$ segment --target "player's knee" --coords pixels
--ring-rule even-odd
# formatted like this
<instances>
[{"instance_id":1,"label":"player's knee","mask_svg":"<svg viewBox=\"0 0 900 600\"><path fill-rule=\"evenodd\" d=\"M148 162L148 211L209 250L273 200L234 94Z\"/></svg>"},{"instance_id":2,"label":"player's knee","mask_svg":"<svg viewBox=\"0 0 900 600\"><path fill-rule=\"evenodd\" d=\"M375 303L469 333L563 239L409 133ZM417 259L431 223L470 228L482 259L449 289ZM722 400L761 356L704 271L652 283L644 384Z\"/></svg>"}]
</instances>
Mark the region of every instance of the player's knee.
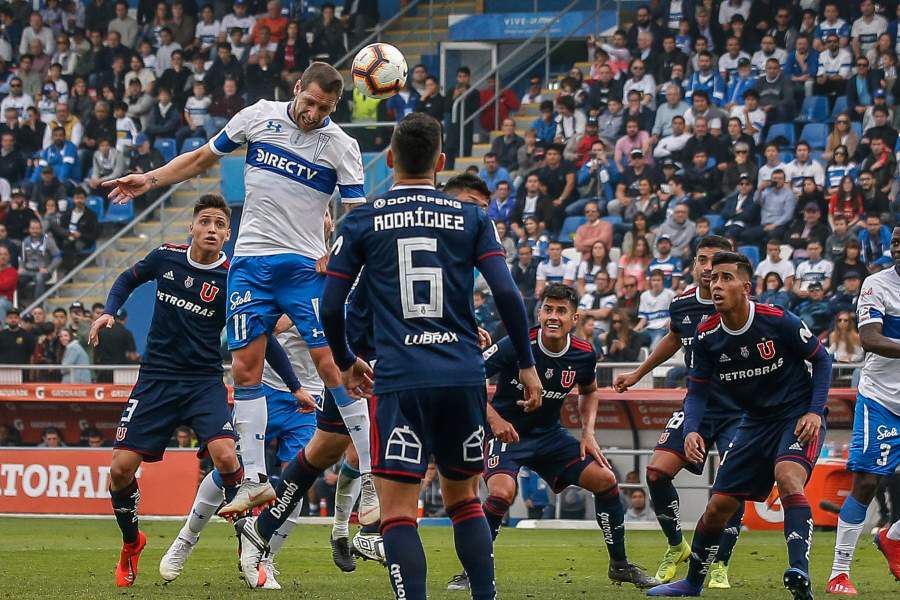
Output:
<instances>
[{"instance_id":1,"label":"player's knee","mask_svg":"<svg viewBox=\"0 0 900 600\"><path fill-rule=\"evenodd\" d=\"M488 490L489 495L499 499L508 505L510 505L514 502L516 494L516 484L512 481L498 481L494 483L495 478L499 480L504 478L493 477L490 481L489 479Z\"/></svg>"},{"instance_id":2,"label":"player's knee","mask_svg":"<svg viewBox=\"0 0 900 600\"><path fill-rule=\"evenodd\" d=\"M136 468L124 461L118 461L114 460L110 467L110 480L113 489L121 489L129 485L135 477Z\"/></svg>"},{"instance_id":3,"label":"player's knee","mask_svg":"<svg viewBox=\"0 0 900 600\"><path fill-rule=\"evenodd\" d=\"M668 474L656 468L648 466L645 471L645 477L649 488L650 487L655 487L660 485L664 485L672 481L672 477Z\"/></svg>"},{"instance_id":4,"label":"player's knee","mask_svg":"<svg viewBox=\"0 0 900 600\"><path fill-rule=\"evenodd\" d=\"M870 503L875 496L877 491L879 478L875 475L866 473L855 473L854 476L851 493L853 497L861 503L866 504Z\"/></svg>"},{"instance_id":5,"label":"player's knee","mask_svg":"<svg viewBox=\"0 0 900 600\"><path fill-rule=\"evenodd\" d=\"M724 527L727 522L737 509L739 502L733 498L719 494L714 494L710 499L703 517L704 521L709 525L715 527Z\"/></svg>"}]
</instances>

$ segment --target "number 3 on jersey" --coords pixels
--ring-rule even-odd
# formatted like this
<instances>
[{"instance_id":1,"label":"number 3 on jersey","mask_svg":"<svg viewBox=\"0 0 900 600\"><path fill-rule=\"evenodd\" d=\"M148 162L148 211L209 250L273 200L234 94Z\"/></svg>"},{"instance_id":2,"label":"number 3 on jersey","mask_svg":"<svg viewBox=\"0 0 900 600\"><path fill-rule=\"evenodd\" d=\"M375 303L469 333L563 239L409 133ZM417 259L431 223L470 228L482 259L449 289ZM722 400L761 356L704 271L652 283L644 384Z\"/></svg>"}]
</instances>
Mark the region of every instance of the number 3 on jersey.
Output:
<instances>
[{"instance_id":1,"label":"number 3 on jersey","mask_svg":"<svg viewBox=\"0 0 900 600\"><path fill-rule=\"evenodd\" d=\"M413 267L413 253L418 252L437 252L437 240L433 238L421 237L397 239L398 262L399 272L401 305L404 319L428 317L433 318L443 318L443 274L441 267ZM417 283L427 283L429 301L424 303L416 303L414 291Z\"/></svg>"}]
</instances>

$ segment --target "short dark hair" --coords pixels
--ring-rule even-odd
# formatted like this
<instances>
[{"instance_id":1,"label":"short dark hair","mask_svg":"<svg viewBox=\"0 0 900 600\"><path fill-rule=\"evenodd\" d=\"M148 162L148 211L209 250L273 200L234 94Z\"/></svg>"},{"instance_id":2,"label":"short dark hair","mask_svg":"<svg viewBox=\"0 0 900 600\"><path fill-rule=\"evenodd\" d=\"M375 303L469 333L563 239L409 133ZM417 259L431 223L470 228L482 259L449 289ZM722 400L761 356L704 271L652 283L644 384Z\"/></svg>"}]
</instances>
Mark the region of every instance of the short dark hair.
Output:
<instances>
[{"instance_id":1,"label":"short dark hair","mask_svg":"<svg viewBox=\"0 0 900 600\"><path fill-rule=\"evenodd\" d=\"M880 223L881 219L881 215L879 213L875 212L869 212L865 214L865 220L871 219L875 219L879 220Z\"/></svg>"},{"instance_id":2,"label":"short dark hair","mask_svg":"<svg viewBox=\"0 0 900 600\"><path fill-rule=\"evenodd\" d=\"M553 101L549 100L543 100L539 106L539 112L551 111L551 113L554 109Z\"/></svg>"},{"instance_id":3,"label":"short dark hair","mask_svg":"<svg viewBox=\"0 0 900 600\"><path fill-rule=\"evenodd\" d=\"M446 194L455 195L461 191L470 190L478 193L482 195L486 198L490 198L491 194L487 185L481 178L476 175L471 175L465 173L454 176L445 183L443 190Z\"/></svg>"},{"instance_id":4,"label":"short dark hair","mask_svg":"<svg viewBox=\"0 0 900 600\"><path fill-rule=\"evenodd\" d=\"M101 302L94 302L91 307L92 312L93 311L99 308L101 310L105 308L105 304Z\"/></svg>"},{"instance_id":5,"label":"short dark hair","mask_svg":"<svg viewBox=\"0 0 900 600\"><path fill-rule=\"evenodd\" d=\"M315 83L326 93L336 95L339 99L343 92L344 80L340 73L332 66L324 62L318 61L314 61L306 68L300 78L302 88L306 89L310 84Z\"/></svg>"},{"instance_id":6,"label":"short dark hair","mask_svg":"<svg viewBox=\"0 0 900 600\"><path fill-rule=\"evenodd\" d=\"M494 159L498 158L498 156L495 152L490 151L486 153L485 153L483 158L485 159L490 158L494 158Z\"/></svg>"},{"instance_id":7,"label":"short dark hair","mask_svg":"<svg viewBox=\"0 0 900 600\"><path fill-rule=\"evenodd\" d=\"M462 65L464 66L460 66L457 70L457 74L463 73L464 74L471 76L471 70L468 66Z\"/></svg>"},{"instance_id":8,"label":"short dark hair","mask_svg":"<svg viewBox=\"0 0 900 600\"><path fill-rule=\"evenodd\" d=\"M556 105L562 106L571 111L574 111L575 107L575 102L573 96L559 96L556 101Z\"/></svg>"},{"instance_id":9,"label":"short dark hair","mask_svg":"<svg viewBox=\"0 0 900 600\"><path fill-rule=\"evenodd\" d=\"M660 269L653 269L650 273L649 278L658 277L665 279L665 275L663 271Z\"/></svg>"},{"instance_id":10,"label":"short dark hair","mask_svg":"<svg viewBox=\"0 0 900 600\"><path fill-rule=\"evenodd\" d=\"M408 176L422 175L432 172L441 150L441 125L436 119L424 113L414 112L405 117L396 125L390 143L395 167Z\"/></svg>"},{"instance_id":11,"label":"short dark hair","mask_svg":"<svg viewBox=\"0 0 900 600\"><path fill-rule=\"evenodd\" d=\"M709 100L709 95L705 90L699 89L698 90L694 90L692 94L692 98L696 98L701 97L707 100ZM705 54L709 54L708 52Z\"/></svg>"},{"instance_id":12,"label":"short dark hair","mask_svg":"<svg viewBox=\"0 0 900 600\"><path fill-rule=\"evenodd\" d=\"M733 243L727 238L716 235L708 235L701 240L698 245L698 250L706 248L716 248L728 252L734 251Z\"/></svg>"},{"instance_id":13,"label":"short dark hair","mask_svg":"<svg viewBox=\"0 0 900 600\"><path fill-rule=\"evenodd\" d=\"M750 261L745 255L731 251L723 251L715 254L712 261L712 267L724 264L735 264L739 272L745 274L748 279L752 279L754 274L752 265Z\"/></svg>"},{"instance_id":14,"label":"short dark hair","mask_svg":"<svg viewBox=\"0 0 900 600\"><path fill-rule=\"evenodd\" d=\"M222 211L230 221L231 214L231 210L223 196L217 193L209 193L201 196L194 205L193 212L194 219L202 210L209 209L217 209Z\"/></svg>"},{"instance_id":15,"label":"short dark hair","mask_svg":"<svg viewBox=\"0 0 900 600\"><path fill-rule=\"evenodd\" d=\"M542 291L540 298L541 305L547 299L567 301L573 309L577 310L578 304L578 297L576 292L573 288L562 283L554 282L546 285Z\"/></svg>"}]
</instances>

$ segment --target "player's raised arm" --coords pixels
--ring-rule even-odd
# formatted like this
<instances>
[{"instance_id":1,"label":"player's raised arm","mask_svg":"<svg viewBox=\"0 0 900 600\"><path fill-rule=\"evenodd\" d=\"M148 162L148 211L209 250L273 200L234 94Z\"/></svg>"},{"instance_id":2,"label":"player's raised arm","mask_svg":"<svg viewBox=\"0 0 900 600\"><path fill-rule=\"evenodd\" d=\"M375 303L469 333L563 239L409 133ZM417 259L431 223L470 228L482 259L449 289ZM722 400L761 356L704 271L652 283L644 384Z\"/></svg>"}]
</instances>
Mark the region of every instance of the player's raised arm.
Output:
<instances>
[{"instance_id":1,"label":"player's raised arm","mask_svg":"<svg viewBox=\"0 0 900 600\"><path fill-rule=\"evenodd\" d=\"M101 183L103 187L112 188L107 197L114 203L121 204L144 194L152 189L173 185L192 178L204 172L214 165L220 157L210 149L210 145L205 145L195 150L181 155L159 168L145 173L135 173Z\"/></svg>"},{"instance_id":2,"label":"player's raised arm","mask_svg":"<svg viewBox=\"0 0 900 600\"><path fill-rule=\"evenodd\" d=\"M103 327L111 328L114 321L114 315L125 303L136 288L154 278L159 260L158 254L159 250L157 249L151 252L143 259L121 273L114 282L109 291L103 314L93 322L89 335L89 344L96 346L99 342L99 330Z\"/></svg>"},{"instance_id":3,"label":"player's raised arm","mask_svg":"<svg viewBox=\"0 0 900 600\"><path fill-rule=\"evenodd\" d=\"M651 354L642 362L638 368L633 371L619 375L615 378L613 386L617 392L622 393L635 384L654 369L673 357L681 347L680 337L675 332L670 329L658 344Z\"/></svg>"}]
</instances>

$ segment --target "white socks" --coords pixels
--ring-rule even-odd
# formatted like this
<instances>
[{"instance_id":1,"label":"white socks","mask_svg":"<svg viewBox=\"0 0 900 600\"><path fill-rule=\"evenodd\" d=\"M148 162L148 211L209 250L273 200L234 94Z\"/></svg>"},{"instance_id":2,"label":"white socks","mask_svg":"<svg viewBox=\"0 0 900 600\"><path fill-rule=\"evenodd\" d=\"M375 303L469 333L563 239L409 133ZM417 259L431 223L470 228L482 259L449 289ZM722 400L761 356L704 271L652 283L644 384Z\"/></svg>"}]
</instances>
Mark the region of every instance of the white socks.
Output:
<instances>
[{"instance_id":1,"label":"white socks","mask_svg":"<svg viewBox=\"0 0 900 600\"><path fill-rule=\"evenodd\" d=\"M349 537L349 521L354 506L360 493L361 487L360 472L344 462L340 469L336 486L334 506L334 517L332 533L332 538Z\"/></svg>"},{"instance_id":2,"label":"white socks","mask_svg":"<svg viewBox=\"0 0 900 600\"><path fill-rule=\"evenodd\" d=\"M364 474L371 473L370 442L370 424L367 401L363 400L357 400L344 405L336 404L353 443L359 458L359 473Z\"/></svg>"},{"instance_id":3,"label":"white socks","mask_svg":"<svg viewBox=\"0 0 900 600\"><path fill-rule=\"evenodd\" d=\"M844 520L839 518L836 537L835 550L831 575L829 579L831 579L842 573L849 574L852 561L858 539L863 529L864 523L853 524L845 522Z\"/></svg>"},{"instance_id":4,"label":"white socks","mask_svg":"<svg viewBox=\"0 0 900 600\"><path fill-rule=\"evenodd\" d=\"M223 501L224 497L223 491L214 480L212 471L205 476L198 489L191 512L179 534L180 537L192 544L196 544L200 534Z\"/></svg>"},{"instance_id":5,"label":"white socks","mask_svg":"<svg viewBox=\"0 0 900 600\"><path fill-rule=\"evenodd\" d=\"M899 521L894 522L890 528L887 533L887 538L896 541L900 541L900 519Z\"/></svg>"},{"instance_id":6,"label":"white socks","mask_svg":"<svg viewBox=\"0 0 900 600\"><path fill-rule=\"evenodd\" d=\"M273 534L269 542L269 553L273 556L279 552L283 546L287 538L298 523L298 518L303 504L301 501L294 509L288 518Z\"/></svg>"},{"instance_id":7,"label":"white socks","mask_svg":"<svg viewBox=\"0 0 900 600\"><path fill-rule=\"evenodd\" d=\"M234 423L239 436L240 452L244 468L245 478L254 481L261 481L260 475L266 476L265 449L265 435L267 424L267 406L265 396L260 385L236 388L234 394Z\"/></svg>"}]
</instances>

